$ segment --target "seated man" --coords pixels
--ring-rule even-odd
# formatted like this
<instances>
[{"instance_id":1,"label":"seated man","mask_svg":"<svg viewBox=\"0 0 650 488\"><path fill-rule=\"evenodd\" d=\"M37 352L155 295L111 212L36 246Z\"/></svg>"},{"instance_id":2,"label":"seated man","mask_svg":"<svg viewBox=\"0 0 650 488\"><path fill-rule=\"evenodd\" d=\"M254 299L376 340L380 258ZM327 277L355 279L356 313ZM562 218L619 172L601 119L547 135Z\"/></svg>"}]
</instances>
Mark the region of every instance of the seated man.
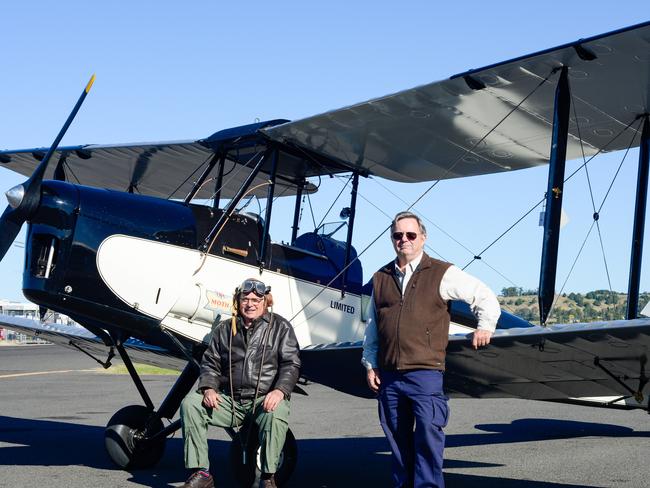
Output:
<instances>
[{"instance_id":1,"label":"seated man","mask_svg":"<svg viewBox=\"0 0 650 488\"><path fill-rule=\"evenodd\" d=\"M300 364L298 343L291 325L286 319L272 312L273 299L269 287L257 279L246 279L235 291L233 317L218 324L213 331L211 341L201 361L198 389L189 393L182 403L181 410L185 466L194 471L183 486L189 488L211 488L215 485L209 470L207 434L209 425L238 428L245 424L244 433L249 426L248 421L253 420L258 428L261 450L262 476L261 487L276 487L274 476L286 436L290 408L289 399L299 375ZM247 435L243 434L242 444L246 445Z\"/></svg>"}]
</instances>

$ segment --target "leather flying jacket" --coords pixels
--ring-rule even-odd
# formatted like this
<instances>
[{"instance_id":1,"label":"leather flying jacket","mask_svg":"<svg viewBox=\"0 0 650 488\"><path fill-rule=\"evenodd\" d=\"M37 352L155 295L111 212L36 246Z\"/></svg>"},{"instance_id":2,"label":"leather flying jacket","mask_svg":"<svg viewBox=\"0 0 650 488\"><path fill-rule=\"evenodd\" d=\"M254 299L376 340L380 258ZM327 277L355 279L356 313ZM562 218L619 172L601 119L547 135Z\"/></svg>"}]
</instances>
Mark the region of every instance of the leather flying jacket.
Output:
<instances>
[{"instance_id":1,"label":"leather flying jacket","mask_svg":"<svg viewBox=\"0 0 650 488\"><path fill-rule=\"evenodd\" d=\"M299 348L293 328L289 322L278 314L273 314L273 321L269 324L271 316L268 312L252 323L248 331L244 331L243 323L241 317L237 317L237 333L232 339L231 350L229 354L229 343L231 332L231 319L223 320L214 328L210 344L202 356L198 389L212 388L230 395L229 378L232 378L235 400L253 400L259 375L259 391L258 398L275 389L282 391L288 400L298 378L300 365ZM264 352L264 361L260 368L263 350L263 338L267 338ZM232 354L232 366L228 365Z\"/></svg>"}]
</instances>

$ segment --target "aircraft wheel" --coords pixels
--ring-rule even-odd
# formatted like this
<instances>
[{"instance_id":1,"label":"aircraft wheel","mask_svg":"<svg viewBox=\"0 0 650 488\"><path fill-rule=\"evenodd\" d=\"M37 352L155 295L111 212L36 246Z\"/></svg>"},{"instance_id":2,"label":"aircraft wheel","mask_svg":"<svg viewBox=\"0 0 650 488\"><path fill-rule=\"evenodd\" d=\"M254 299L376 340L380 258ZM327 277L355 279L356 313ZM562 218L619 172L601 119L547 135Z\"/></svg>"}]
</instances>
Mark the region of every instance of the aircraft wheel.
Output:
<instances>
[{"instance_id":1,"label":"aircraft wheel","mask_svg":"<svg viewBox=\"0 0 650 488\"><path fill-rule=\"evenodd\" d=\"M105 430L105 446L111 460L119 467L126 470L152 467L158 463L164 453L166 437L162 437L155 442L144 442L141 438L152 413L147 407L140 405L131 405L117 411L109 421ZM160 419L156 419L149 427L149 435L162 430L163 424Z\"/></svg>"},{"instance_id":2,"label":"aircraft wheel","mask_svg":"<svg viewBox=\"0 0 650 488\"><path fill-rule=\"evenodd\" d=\"M260 449L258 438L257 426L252 426L253 430L250 434L249 442L247 448L246 464L243 462L242 449L242 445L240 441L240 437L236 437L231 443L230 454L231 465L236 478L242 488L249 488L259 482L261 474ZM280 486L284 485L288 480L293 472L297 463L298 448L296 440L290 428L287 432L277 471L276 470L275 477L276 483ZM241 436L246 436L243 431Z\"/></svg>"}]
</instances>

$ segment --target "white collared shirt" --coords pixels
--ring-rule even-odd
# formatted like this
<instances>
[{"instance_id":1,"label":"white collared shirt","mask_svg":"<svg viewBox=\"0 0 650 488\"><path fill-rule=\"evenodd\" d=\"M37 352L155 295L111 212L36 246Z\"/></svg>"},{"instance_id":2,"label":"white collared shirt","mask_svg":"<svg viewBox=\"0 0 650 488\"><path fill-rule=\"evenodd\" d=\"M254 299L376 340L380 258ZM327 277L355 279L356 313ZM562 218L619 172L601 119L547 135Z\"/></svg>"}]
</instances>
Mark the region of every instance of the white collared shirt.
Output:
<instances>
[{"instance_id":1,"label":"white collared shirt","mask_svg":"<svg viewBox=\"0 0 650 488\"><path fill-rule=\"evenodd\" d=\"M489 287L478 279L455 266L451 265L444 274L442 278L439 291L442 298L445 302L452 300L461 300L469 304L471 309L478 321L478 329L487 330L494 332L501 310L496 296ZM367 369L377 368L378 339L376 321L376 312L373 295L371 302L368 321L364 338L362 362ZM396 276L401 282L402 295L404 293L409 281L423 257L422 253L406 265L403 273L399 268L397 259L395 263Z\"/></svg>"}]
</instances>

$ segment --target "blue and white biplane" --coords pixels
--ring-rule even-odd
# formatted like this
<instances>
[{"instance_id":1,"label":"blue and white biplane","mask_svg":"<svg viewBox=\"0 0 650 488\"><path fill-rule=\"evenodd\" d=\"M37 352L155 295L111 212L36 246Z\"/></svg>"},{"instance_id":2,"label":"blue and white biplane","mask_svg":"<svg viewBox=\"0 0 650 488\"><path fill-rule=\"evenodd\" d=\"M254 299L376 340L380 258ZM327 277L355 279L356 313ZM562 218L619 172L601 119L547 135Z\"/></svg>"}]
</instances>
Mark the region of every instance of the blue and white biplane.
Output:
<instances>
[{"instance_id":1,"label":"blue and white biplane","mask_svg":"<svg viewBox=\"0 0 650 488\"><path fill-rule=\"evenodd\" d=\"M571 402L620 408L648 408L647 363L650 345L650 319L638 318L639 281L649 162L650 22L459 74L450 78L297 121L275 120L222 130L200 140L138 144L57 146L91 87L89 83L52 147L0 151L0 165L30 178L7 192L8 206L0 220L0 254L3 258L24 223L28 223L22 288L26 297L37 305L71 316L84 329L0 315L1 325L87 352L107 366L116 353L125 362L144 404L126 407L111 417L106 430L106 450L118 466L128 469L155 465L163 453L166 438L180 427L178 420L164 428L162 419L174 419L182 399L198 379L197 365L216 319L230 316L233 287L247 277L257 276L272 287L276 300L275 311L291 319L302 350L302 377L354 395L369 395L360 359L365 323L364 311L370 291L352 242L355 219L365 218L355 212L359 179L374 176L401 182L418 182L512 171L549 164L539 296L541 323L545 325L555 294L555 280L565 160L640 146L639 179L626 321L538 326L504 312L490 347L475 351L468 336L476 322L468 307L452 303L446 386L450 396L508 397ZM302 196L317 191L314 177L350 174L352 185L345 242L320 228L299 233L299 218ZM134 361L183 370L165 400L155 407L133 366ZM276 197L296 199L289 243L274 242L269 234L271 220L284 218L272 211ZM295 464L296 441L290 434L278 479L287 480ZM264 215L242 211L240 202L252 196L267 199ZM243 483L249 483L256 456L248 464L236 466Z\"/></svg>"}]
</instances>

